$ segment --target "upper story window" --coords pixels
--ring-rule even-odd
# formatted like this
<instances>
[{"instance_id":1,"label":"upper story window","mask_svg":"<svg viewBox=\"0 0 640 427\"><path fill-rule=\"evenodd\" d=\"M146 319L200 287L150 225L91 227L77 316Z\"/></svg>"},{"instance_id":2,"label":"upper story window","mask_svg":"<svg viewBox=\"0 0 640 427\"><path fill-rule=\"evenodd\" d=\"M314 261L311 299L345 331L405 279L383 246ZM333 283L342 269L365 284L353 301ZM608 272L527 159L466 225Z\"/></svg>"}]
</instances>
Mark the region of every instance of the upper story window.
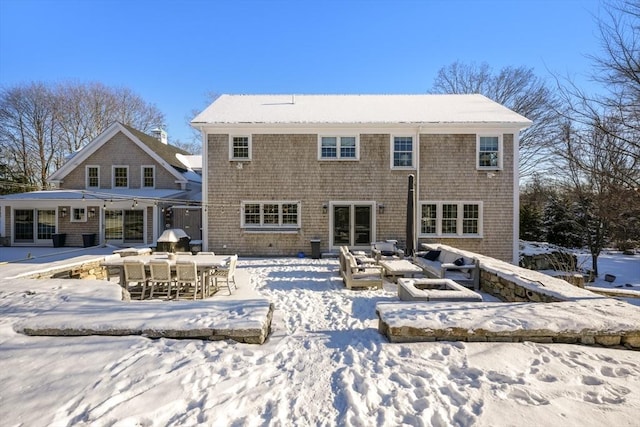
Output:
<instances>
[{"instance_id":1,"label":"upper story window","mask_svg":"<svg viewBox=\"0 0 640 427\"><path fill-rule=\"evenodd\" d=\"M415 145L412 136L392 136L391 159L391 165L392 169L411 169L415 168L414 158L415 160Z\"/></svg>"},{"instance_id":2,"label":"upper story window","mask_svg":"<svg viewBox=\"0 0 640 427\"><path fill-rule=\"evenodd\" d=\"M246 161L251 160L251 136L230 136L229 145L229 159L237 161Z\"/></svg>"},{"instance_id":3,"label":"upper story window","mask_svg":"<svg viewBox=\"0 0 640 427\"><path fill-rule=\"evenodd\" d=\"M498 135L478 135L477 140L477 168L485 170L498 170L502 169L502 137Z\"/></svg>"},{"instance_id":4,"label":"upper story window","mask_svg":"<svg viewBox=\"0 0 640 427\"><path fill-rule=\"evenodd\" d=\"M142 174L141 178L142 188L155 188L155 168L152 164L151 166L142 166L141 174Z\"/></svg>"},{"instance_id":5,"label":"upper story window","mask_svg":"<svg viewBox=\"0 0 640 427\"><path fill-rule=\"evenodd\" d=\"M436 236L449 237L482 237L482 202L422 202L420 205L421 218L420 223L420 237L432 237Z\"/></svg>"},{"instance_id":6,"label":"upper story window","mask_svg":"<svg viewBox=\"0 0 640 427\"><path fill-rule=\"evenodd\" d=\"M128 166L113 166L112 171L113 175L113 188L128 188L129 184L128 183Z\"/></svg>"},{"instance_id":7,"label":"upper story window","mask_svg":"<svg viewBox=\"0 0 640 427\"><path fill-rule=\"evenodd\" d=\"M293 230L300 227L300 204L297 202L285 202L275 201L263 202L243 202L241 210L242 214L241 223L242 227L246 229L252 229L256 231L272 231Z\"/></svg>"},{"instance_id":8,"label":"upper story window","mask_svg":"<svg viewBox=\"0 0 640 427\"><path fill-rule=\"evenodd\" d=\"M359 147L358 138L354 136L319 136L319 159L324 160L358 160L359 156Z\"/></svg>"},{"instance_id":9,"label":"upper story window","mask_svg":"<svg viewBox=\"0 0 640 427\"><path fill-rule=\"evenodd\" d=\"M100 184L99 179L99 166L87 166L86 169L86 188L99 188Z\"/></svg>"}]
</instances>

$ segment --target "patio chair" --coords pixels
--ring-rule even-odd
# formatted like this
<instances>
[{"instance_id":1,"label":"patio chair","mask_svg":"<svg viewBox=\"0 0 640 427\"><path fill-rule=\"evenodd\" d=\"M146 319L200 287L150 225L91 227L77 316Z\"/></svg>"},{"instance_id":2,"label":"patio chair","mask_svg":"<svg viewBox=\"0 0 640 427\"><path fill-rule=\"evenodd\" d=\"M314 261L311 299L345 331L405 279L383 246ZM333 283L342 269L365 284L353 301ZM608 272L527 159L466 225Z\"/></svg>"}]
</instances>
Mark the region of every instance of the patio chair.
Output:
<instances>
[{"instance_id":1,"label":"patio chair","mask_svg":"<svg viewBox=\"0 0 640 427\"><path fill-rule=\"evenodd\" d=\"M181 289L185 293L193 290L193 300L197 299L198 289L200 282L200 278L197 269L197 264L192 260L178 260L176 263L176 299L179 299Z\"/></svg>"},{"instance_id":2,"label":"patio chair","mask_svg":"<svg viewBox=\"0 0 640 427\"><path fill-rule=\"evenodd\" d=\"M172 284L174 280L169 261L165 260L153 260L149 262L150 274L149 282L150 286L150 298L153 298L156 284L165 294L168 300L171 296Z\"/></svg>"},{"instance_id":3,"label":"patio chair","mask_svg":"<svg viewBox=\"0 0 640 427\"><path fill-rule=\"evenodd\" d=\"M377 261L379 261L382 259L404 258L404 251L396 247L396 241L390 240L385 241L381 241L372 243L371 248L372 257Z\"/></svg>"},{"instance_id":4,"label":"patio chair","mask_svg":"<svg viewBox=\"0 0 640 427\"><path fill-rule=\"evenodd\" d=\"M140 300L144 299L148 282L144 263L139 260L130 260L132 261L125 260L123 264L124 268L125 284L125 288L132 297L134 293L138 293L138 285L140 288L139 293L140 297L139 298ZM130 287L130 283L137 283L135 288Z\"/></svg>"},{"instance_id":5,"label":"patio chair","mask_svg":"<svg viewBox=\"0 0 640 427\"><path fill-rule=\"evenodd\" d=\"M182 251L179 251L175 252L175 255L189 255L189 256L193 255L192 252Z\"/></svg>"},{"instance_id":6,"label":"patio chair","mask_svg":"<svg viewBox=\"0 0 640 427\"><path fill-rule=\"evenodd\" d=\"M227 268L218 268L210 274L215 283L215 288L218 289L218 280L223 281L228 289L230 296L232 292L231 284L233 284L233 288L237 290L237 286L235 280L235 272L238 258L237 254L230 257L229 264Z\"/></svg>"}]
</instances>

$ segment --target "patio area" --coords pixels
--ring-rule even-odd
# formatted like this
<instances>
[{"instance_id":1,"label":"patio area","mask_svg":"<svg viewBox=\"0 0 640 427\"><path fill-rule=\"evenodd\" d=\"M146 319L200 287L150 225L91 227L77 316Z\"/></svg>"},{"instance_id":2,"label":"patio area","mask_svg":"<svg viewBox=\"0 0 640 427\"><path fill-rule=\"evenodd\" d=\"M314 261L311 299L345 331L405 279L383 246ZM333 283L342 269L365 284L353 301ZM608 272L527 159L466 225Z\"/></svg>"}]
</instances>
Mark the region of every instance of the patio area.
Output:
<instances>
[{"instance_id":1,"label":"patio area","mask_svg":"<svg viewBox=\"0 0 640 427\"><path fill-rule=\"evenodd\" d=\"M261 344L265 341L270 331L274 306L250 286L251 277L249 273L241 270L236 272L236 288L231 295L225 292L218 292L211 297L195 301L163 301L159 299L140 301L122 301L122 290L117 277L107 280L34 279L29 277L53 270L62 271L76 266L102 262L107 257L112 256L114 247L96 247L62 251L58 248L36 248L2 247L0 251L0 295L22 294L24 298L37 300L45 294L59 301L55 307L16 323L14 330L28 335L61 336L107 335L111 336L140 335L152 338L193 338L211 340L231 339L238 342Z\"/></svg>"}]
</instances>

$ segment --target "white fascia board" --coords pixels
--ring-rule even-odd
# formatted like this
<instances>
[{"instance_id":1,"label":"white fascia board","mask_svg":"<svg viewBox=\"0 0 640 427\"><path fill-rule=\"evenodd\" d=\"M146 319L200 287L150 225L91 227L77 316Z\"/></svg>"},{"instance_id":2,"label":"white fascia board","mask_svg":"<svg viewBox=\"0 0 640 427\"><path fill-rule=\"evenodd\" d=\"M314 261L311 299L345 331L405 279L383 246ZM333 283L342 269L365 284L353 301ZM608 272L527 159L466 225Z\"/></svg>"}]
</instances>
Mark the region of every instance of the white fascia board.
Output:
<instances>
[{"instance_id":1,"label":"white fascia board","mask_svg":"<svg viewBox=\"0 0 640 427\"><path fill-rule=\"evenodd\" d=\"M394 133L403 130L412 130L419 129L421 133L475 133L479 131L498 131L502 133L516 133L529 126L531 123L487 123L480 123L325 123L278 124L250 123L204 124L197 128L206 133L221 133L230 134L251 133L256 134L275 133L298 134L321 133L329 131L356 131L360 133Z\"/></svg>"},{"instance_id":2,"label":"white fascia board","mask_svg":"<svg viewBox=\"0 0 640 427\"><path fill-rule=\"evenodd\" d=\"M115 122L101 134L82 148L80 150L76 155L48 177L49 182L59 182L63 181L64 177L77 167L105 143L110 139L119 131L125 129L117 122Z\"/></svg>"}]
</instances>

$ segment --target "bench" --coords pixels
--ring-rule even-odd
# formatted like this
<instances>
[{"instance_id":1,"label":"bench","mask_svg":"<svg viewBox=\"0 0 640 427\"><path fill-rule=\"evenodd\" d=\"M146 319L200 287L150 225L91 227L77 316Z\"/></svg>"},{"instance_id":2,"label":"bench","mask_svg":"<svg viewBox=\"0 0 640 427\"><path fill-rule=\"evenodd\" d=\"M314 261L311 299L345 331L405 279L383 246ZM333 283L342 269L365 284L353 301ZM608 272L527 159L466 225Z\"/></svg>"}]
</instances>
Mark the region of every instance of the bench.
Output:
<instances>
[{"instance_id":1,"label":"bench","mask_svg":"<svg viewBox=\"0 0 640 427\"><path fill-rule=\"evenodd\" d=\"M475 258L468 258L459 253L449 250L437 245L422 244L423 251L419 251L414 254L413 262L421 268L429 277L444 279L451 279L466 286L471 287L476 290L479 289L480 276L479 261Z\"/></svg>"}]
</instances>

